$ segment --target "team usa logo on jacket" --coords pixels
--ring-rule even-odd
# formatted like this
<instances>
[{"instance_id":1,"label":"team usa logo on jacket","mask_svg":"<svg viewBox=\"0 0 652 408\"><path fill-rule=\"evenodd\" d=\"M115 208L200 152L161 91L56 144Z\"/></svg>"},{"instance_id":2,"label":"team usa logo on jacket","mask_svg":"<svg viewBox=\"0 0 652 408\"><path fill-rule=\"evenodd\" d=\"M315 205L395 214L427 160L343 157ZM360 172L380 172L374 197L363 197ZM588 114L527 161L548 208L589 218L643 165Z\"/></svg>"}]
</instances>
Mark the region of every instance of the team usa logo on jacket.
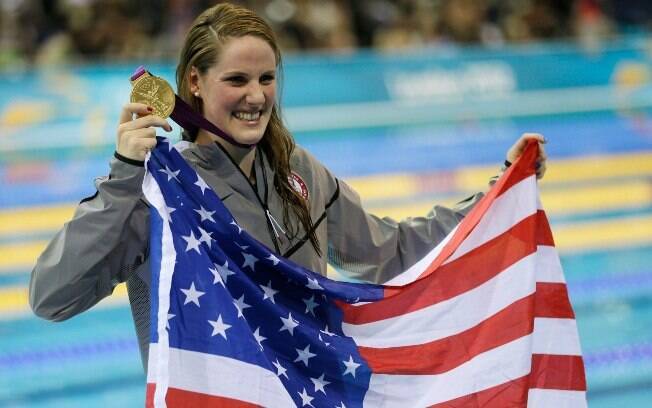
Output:
<instances>
[{"instance_id":1,"label":"team usa logo on jacket","mask_svg":"<svg viewBox=\"0 0 652 408\"><path fill-rule=\"evenodd\" d=\"M308 200L309 194L306 184L302 178L296 173L292 171L290 175L288 176L288 180L293 189L302 197L306 200Z\"/></svg>"}]
</instances>

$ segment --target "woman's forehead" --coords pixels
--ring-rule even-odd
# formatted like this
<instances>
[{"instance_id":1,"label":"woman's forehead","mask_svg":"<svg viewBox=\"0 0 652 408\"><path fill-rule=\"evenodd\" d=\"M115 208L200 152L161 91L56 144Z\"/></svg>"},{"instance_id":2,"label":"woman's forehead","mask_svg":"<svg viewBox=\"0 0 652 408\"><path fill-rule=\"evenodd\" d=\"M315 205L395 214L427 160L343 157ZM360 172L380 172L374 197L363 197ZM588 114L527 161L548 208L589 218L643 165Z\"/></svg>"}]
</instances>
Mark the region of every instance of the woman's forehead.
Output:
<instances>
[{"instance_id":1,"label":"woman's forehead","mask_svg":"<svg viewBox=\"0 0 652 408\"><path fill-rule=\"evenodd\" d=\"M268 70L276 68L276 56L274 51L270 45L264 40L260 38L252 36L246 36L242 37L234 37L227 39L221 47L218 56L215 66L219 71L234 70L242 70L248 67Z\"/></svg>"}]
</instances>

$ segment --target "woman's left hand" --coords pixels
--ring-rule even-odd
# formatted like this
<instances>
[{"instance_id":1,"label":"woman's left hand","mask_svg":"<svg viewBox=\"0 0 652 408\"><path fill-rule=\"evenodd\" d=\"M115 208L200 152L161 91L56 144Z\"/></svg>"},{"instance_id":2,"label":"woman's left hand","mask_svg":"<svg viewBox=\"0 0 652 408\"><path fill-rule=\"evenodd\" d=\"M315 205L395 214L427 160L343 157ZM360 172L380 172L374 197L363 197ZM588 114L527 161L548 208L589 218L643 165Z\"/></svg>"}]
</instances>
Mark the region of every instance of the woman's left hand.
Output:
<instances>
[{"instance_id":1,"label":"woman's left hand","mask_svg":"<svg viewBox=\"0 0 652 408\"><path fill-rule=\"evenodd\" d=\"M530 140L537 140L539 143L539 155L536 164L536 174L538 179L542 179L546 171L546 163L547 157L544 146L546 140L543 135L532 133L526 133L521 136L507 152L506 159L512 164L522 153Z\"/></svg>"}]
</instances>

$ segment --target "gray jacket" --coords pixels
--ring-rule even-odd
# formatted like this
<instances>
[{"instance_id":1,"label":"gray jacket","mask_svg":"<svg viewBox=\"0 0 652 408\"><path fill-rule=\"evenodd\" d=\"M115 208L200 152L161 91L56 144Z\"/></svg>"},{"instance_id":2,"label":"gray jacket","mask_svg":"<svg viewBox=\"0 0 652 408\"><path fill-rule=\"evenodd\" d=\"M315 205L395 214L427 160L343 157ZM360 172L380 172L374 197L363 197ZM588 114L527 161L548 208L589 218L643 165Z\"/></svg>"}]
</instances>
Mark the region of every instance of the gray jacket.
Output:
<instances>
[{"instance_id":1,"label":"gray jacket","mask_svg":"<svg viewBox=\"0 0 652 408\"><path fill-rule=\"evenodd\" d=\"M259 149L254 165L257 183L253 186L226 152L217 143L209 145L192 145L181 154L218 195L240 225L261 242L299 264L325 275L328 263L350 278L377 283L387 281L413 264L445 237L481 197L481 192L461 202L453 209L436 206L424 217L409 218L399 222L369 214L363 209L359 195L345 183L335 177L307 151L297 146L290 162L299 188L304 187L322 255L317 254L297 220L292 221L294 229L300 232L293 237L276 237L266 212L267 208L276 220L282 220L282 203L273 185L274 170ZM64 320L84 311L111 293L117 284L126 282L144 366L146 366L149 337L149 264L148 260L149 210L141 189L145 169L113 158L109 176L96 179L97 194L81 201L73 217L55 236L40 256L32 272L29 290L30 305L37 316L56 321Z\"/></svg>"}]
</instances>

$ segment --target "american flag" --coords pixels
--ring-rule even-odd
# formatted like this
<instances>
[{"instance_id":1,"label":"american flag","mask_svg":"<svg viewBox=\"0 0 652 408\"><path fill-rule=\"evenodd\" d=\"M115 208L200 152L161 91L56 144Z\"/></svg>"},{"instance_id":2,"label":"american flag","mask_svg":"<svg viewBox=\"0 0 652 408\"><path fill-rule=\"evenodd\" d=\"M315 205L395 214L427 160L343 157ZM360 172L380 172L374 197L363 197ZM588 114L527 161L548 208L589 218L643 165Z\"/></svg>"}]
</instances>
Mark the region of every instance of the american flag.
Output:
<instances>
[{"instance_id":1,"label":"american flag","mask_svg":"<svg viewBox=\"0 0 652 408\"><path fill-rule=\"evenodd\" d=\"M534 142L447 238L417 263L384 285L338 282L319 275L275 254L243 230L211 189L178 153L188 146L184 141L173 146L163 138L149 156L143 189L151 207L152 311L146 406L155 406L374 407L586 407L586 382L575 320L549 225L540 204L534 168L537 148Z\"/></svg>"}]
</instances>

